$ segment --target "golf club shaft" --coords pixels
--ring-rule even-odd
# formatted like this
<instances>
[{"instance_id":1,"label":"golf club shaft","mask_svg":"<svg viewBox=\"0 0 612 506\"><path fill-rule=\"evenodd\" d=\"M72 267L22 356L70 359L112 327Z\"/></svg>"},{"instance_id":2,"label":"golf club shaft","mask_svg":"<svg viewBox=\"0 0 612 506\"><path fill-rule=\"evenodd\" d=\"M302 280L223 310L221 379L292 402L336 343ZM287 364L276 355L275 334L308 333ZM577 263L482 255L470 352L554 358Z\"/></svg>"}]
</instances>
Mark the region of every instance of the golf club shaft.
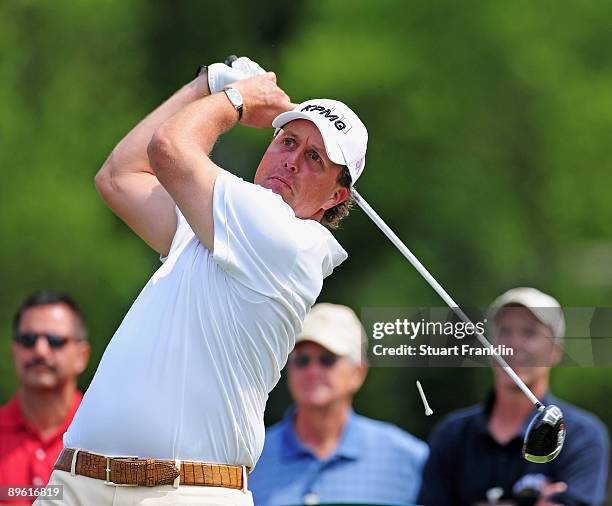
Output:
<instances>
[{"instance_id":1,"label":"golf club shaft","mask_svg":"<svg viewBox=\"0 0 612 506\"><path fill-rule=\"evenodd\" d=\"M463 322L474 325L469 318L444 289L406 246L382 219L353 187L351 192L354 199L360 207L381 230L438 294ZM493 356L500 366L510 377L528 398L538 409L543 408L543 405L508 364L495 350L491 343L481 333L475 333L476 337L482 345L490 350Z\"/></svg>"}]
</instances>

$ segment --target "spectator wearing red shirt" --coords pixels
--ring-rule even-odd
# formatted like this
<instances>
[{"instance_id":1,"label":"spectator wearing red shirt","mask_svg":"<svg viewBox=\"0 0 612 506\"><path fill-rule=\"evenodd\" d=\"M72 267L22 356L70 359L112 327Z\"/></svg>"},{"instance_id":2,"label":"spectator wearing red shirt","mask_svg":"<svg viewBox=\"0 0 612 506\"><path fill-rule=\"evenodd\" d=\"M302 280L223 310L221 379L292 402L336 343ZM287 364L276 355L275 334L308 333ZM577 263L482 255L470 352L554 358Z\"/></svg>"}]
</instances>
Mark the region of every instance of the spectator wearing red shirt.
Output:
<instances>
[{"instance_id":1,"label":"spectator wearing red shirt","mask_svg":"<svg viewBox=\"0 0 612 506\"><path fill-rule=\"evenodd\" d=\"M40 291L27 298L14 316L12 353L19 387L12 399L0 409L0 485L31 487L37 487L46 485L63 445L62 439L83 397L77 388L77 378L86 368L90 352L83 315L74 300L66 294L52 291ZM27 504L33 501L27 501L14 504Z\"/></svg>"}]
</instances>

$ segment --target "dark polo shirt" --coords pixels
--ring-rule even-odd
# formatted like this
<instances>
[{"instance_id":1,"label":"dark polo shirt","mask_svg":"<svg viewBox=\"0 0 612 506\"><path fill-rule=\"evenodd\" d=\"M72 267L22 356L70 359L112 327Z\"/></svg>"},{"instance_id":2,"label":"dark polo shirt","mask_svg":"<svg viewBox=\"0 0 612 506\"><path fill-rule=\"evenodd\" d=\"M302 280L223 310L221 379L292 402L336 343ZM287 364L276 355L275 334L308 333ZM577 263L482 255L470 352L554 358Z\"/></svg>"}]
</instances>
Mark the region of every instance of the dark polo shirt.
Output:
<instances>
[{"instance_id":1,"label":"dark polo shirt","mask_svg":"<svg viewBox=\"0 0 612 506\"><path fill-rule=\"evenodd\" d=\"M488 431L488 419L495 400L494 394L490 394L484 404L452 413L437 425L430 438L430 456L426 464L418 503L427 506L470 505L487 502L487 492L496 487L501 489L504 504L534 504L526 496L529 489L537 489L539 483L545 479L551 482L564 481L568 486L567 492L554 497L556 503L572 505L599 505L605 501L606 480L608 472L609 442L607 430L599 419L592 414L548 395L544 399L544 405L555 404L563 410L566 427L566 437L564 446L559 456L553 461L543 464L530 463L522 457L523 436L535 411L526 420L519 434L503 446L498 444Z\"/></svg>"}]
</instances>

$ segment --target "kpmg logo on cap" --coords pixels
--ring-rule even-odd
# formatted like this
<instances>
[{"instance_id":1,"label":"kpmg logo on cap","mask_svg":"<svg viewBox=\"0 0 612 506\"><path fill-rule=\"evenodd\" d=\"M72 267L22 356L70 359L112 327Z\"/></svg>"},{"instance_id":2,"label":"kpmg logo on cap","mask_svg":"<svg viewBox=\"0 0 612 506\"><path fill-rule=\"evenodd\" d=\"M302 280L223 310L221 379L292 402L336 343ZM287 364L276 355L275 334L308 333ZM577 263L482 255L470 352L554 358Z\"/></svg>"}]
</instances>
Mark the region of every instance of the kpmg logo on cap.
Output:
<instances>
[{"instance_id":1,"label":"kpmg logo on cap","mask_svg":"<svg viewBox=\"0 0 612 506\"><path fill-rule=\"evenodd\" d=\"M347 133L352 127L345 117L335 112L335 108L331 108L322 106L317 104L309 104L302 108L300 112L314 112L318 113L333 123L334 127L339 131L343 133Z\"/></svg>"}]
</instances>

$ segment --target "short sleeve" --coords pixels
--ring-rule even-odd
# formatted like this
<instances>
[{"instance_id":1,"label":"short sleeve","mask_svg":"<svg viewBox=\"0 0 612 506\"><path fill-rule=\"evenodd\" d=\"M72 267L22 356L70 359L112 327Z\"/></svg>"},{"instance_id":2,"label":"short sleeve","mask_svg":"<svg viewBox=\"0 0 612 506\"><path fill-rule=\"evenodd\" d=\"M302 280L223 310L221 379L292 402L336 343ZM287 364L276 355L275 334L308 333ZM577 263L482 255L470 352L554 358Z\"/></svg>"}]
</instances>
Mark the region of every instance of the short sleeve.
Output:
<instances>
[{"instance_id":1,"label":"short sleeve","mask_svg":"<svg viewBox=\"0 0 612 506\"><path fill-rule=\"evenodd\" d=\"M273 296L294 291L297 271L305 280L311 277L322 280L329 270L329 264L339 264L338 254L331 253L328 236L344 254L340 261L347 256L331 235L320 224L296 218L291 207L286 204L281 197L270 190L243 180L223 170L216 180L213 201L214 231L214 260L226 272L248 287L264 295Z\"/></svg>"},{"instance_id":2,"label":"short sleeve","mask_svg":"<svg viewBox=\"0 0 612 506\"><path fill-rule=\"evenodd\" d=\"M178 207L175 207L176 218L177 220L177 225L170 249L167 255L160 255L160 261L164 264L168 257L179 249L192 238L194 237L194 233L190 226Z\"/></svg>"}]
</instances>

